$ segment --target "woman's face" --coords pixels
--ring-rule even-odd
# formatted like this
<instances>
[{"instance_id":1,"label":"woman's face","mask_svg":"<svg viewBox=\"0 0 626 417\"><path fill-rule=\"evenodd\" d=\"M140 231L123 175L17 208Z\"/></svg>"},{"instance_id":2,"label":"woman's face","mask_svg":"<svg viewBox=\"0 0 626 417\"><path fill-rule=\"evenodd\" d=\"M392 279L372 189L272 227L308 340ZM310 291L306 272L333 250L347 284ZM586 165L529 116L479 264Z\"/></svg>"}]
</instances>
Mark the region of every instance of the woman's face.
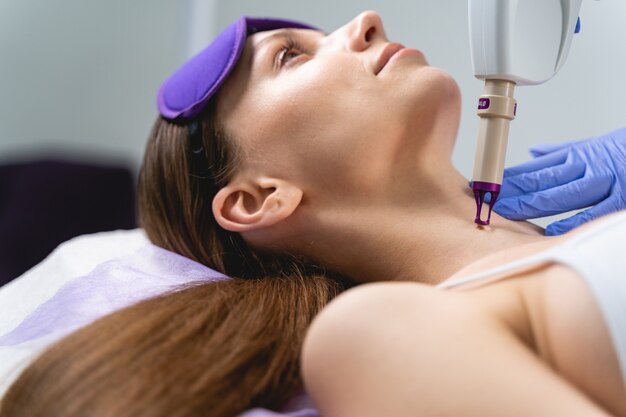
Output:
<instances>
[{"instance_id":1,"label":"woman's face","mask_svg":"<svg viewBox=\"0 0 626 417\"><path fill-rule=\"evenodd\" d=\"M218 112L226 132L238 141L245 154L243 171L289 179L310 195L343 195L368 193L386 186L404 170L415 174L438 158L449 158L458 123L459 93L455 82L447 73L429 66L422 52L388 42L379 16L372 12L364 12L329 35L313 30L285 29L257 33L249 37L241 59L220 93ZM445 131L453 131L445 145L434 139Z\"/></svg>"}]
</instances>

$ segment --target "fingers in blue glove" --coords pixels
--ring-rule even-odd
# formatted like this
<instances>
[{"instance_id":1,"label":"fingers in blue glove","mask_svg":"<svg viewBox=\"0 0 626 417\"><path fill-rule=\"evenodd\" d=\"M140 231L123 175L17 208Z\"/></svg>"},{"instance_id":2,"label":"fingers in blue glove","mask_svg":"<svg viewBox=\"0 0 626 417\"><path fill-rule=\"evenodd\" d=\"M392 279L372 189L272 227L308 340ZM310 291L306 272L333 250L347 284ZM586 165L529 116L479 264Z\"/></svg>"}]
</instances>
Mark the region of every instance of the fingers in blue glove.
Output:
<instances>
[{"instance_id":1,"label":"fingers in blue glove","mask_svg":"<svg viewBox=\"0 0 626 417\"><path fill-rule=\"evenodd\" d=\"M583 177L585 173L586 165L582 162L575 162L571 163L567 163L534 171L506 177L503 180L500 198L508 198L536 192L553 188L567 184Z\"/></svg>"},{"instance_id":2,"label":"fingers in blue glove","mask_svg":"<svg viewBox=\"0 0 626 417\"><path fill-rule=\"evenodd\" d=\"M530 154L534 157L538 157L564 149L576 144L589 140L591 138L584 138L586 139L581 139L553 144L553 143L533 145L529 149Z\"/></svg>"},{"instance_id":3,"label":"fingers in blue glove","mask_svg":"<svg viewBox=\"0 0 626 417\"><path fill-rule=\"evenodd\" d=\"M545 231L545 235L550 236L554 236L563 234L578 226L600 217L617 211L622 207L619 199L616 195L613 195L594 206L571 217L549 224Z\"/></svg>"},{"instance_id":4,"label":"fingers in blue glove","mask_svg":"<svg viewBox=\"0 0 626 417\"><path fill-rule=\"evenodd\" d=\"M535 158L558 151L567 147L570 146L569 143L560 143L556 144L542 144L534 145L529 148L529 153Z\"/></svg>"},{"instance_id":5,"label":"fingers in blue glove","mask_svg":"<svg viewBox=\"0 0 626 417\"><path fill-rule=\"evenodd\" d=\"M568 149L565 149L542 156L536 158L513 167L506 168L504 171L504 177L512 176L535 171L565 163L568 155Z\"/></svg>"},{"instance_id":6,"label":"fingers in blue glove","mask_svg":"<svg viewBox=\"0 0 626 417\"><path fill-rule=\"evenodd\" d=\"M609 195L613 182L611 177L597 177L593 178L582 178L564 185L537 192L516 197L498 199L493 209L499 214L511 220L522 220L548 216L586 207L603 200Z\"/></svg>"}]
</instances>

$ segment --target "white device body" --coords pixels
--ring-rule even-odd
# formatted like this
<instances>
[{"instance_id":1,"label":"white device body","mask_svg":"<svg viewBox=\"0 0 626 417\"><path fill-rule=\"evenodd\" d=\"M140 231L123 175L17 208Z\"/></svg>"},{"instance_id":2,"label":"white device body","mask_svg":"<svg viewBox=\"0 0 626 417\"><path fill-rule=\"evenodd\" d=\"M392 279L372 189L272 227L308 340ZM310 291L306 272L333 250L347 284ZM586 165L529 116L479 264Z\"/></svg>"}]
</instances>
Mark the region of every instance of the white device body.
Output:
<instances>
[{"instance_id":1,"label":"white device body","mask_svg":"<svg viewBox=\"0 0 626 417\"><path fill-rule=\"evenodd\" d=\"M470 44L474 75L481 80L492 79L512 81L517 85L534 85L543 83L553 77L558 71L567 57L576 26L582 0L469 0L469 22Z\"/></svg>"}]
</instances>

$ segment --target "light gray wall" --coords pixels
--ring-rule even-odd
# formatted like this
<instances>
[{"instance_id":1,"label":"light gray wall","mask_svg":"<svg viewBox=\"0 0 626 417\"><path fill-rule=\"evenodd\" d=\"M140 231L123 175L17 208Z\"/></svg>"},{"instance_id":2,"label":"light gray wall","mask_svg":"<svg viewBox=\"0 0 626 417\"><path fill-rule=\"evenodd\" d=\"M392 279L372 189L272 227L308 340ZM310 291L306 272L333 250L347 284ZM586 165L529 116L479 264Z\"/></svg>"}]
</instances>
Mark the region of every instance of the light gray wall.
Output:
<instances>
[{"instance_id":1,"label":"light gray wall","mask_svg":"<svg viewBox=\"0 0 626 417\"><path fill-rule=\"evenodd\" d=\"M187 2L164 0L56 0L50 1L28 0L0 0L0 162L15 159L30 159L46 155L68 155L74 158L127 164L134 167L139 165L148 131L156 115L155 96L159 84L186 56L189 36L188 25L190 10Z\"/></svg>"},{"instance_id":2,"label":"light gray wall","mask_svg":"<svg viewBox=\"0 0 626 417\"><path fill-rule=\"evenodd\" d=\"M381 13L389 38L423 50L431 64L445 69L455 77L463 93L463 115L454 160L460 171L470 178L478 123L475 108L483 84L472 76L467 30L467 0L414 0L410 1L340 0L230 0L226 1L208 0L62 0L48 1L26 0L0 0L0 161L9 157L34 155L45 150L71 151L89 158L122 159L138 166L149 127L155 116L154 97L159 84L193 51L197 51L230 22L242 14L289 17L310 22L328 31L335 29L363 10L372 9ZM560 73L545 85L517 88L518 116L511 126L507 163L512 164L528 159L527 149L532 143L554 142L596 135L626 125L626 18L626 0L584 0L581 12L582 32L575 37L569 57Z\"/></svg>"}]
</instances>

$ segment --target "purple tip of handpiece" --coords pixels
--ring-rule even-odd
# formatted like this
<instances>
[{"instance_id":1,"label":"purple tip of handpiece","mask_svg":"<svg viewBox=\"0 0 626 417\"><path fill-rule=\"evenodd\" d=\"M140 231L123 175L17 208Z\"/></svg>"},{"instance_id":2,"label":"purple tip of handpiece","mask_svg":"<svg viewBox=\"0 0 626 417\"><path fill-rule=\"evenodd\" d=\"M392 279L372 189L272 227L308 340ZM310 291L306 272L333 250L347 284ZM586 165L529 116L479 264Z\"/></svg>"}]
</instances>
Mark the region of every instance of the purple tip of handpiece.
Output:
<instances>
[{"instance_id":1,"label":"purple tip of handpiece","mask_svg":"<svg viewBox=\"0 0 626 417\"><path fill-rule=\"evenodd\" d=\"M477 210L476 212L475 223L482 225L489 225L492 210L500 192L501 185L495 183L474 181L472 185L476 203ZM489 203L489 209L486 221L481 219L481 213L486 193L491 193L491 199Z\"/></svg>"}]
</instances>

